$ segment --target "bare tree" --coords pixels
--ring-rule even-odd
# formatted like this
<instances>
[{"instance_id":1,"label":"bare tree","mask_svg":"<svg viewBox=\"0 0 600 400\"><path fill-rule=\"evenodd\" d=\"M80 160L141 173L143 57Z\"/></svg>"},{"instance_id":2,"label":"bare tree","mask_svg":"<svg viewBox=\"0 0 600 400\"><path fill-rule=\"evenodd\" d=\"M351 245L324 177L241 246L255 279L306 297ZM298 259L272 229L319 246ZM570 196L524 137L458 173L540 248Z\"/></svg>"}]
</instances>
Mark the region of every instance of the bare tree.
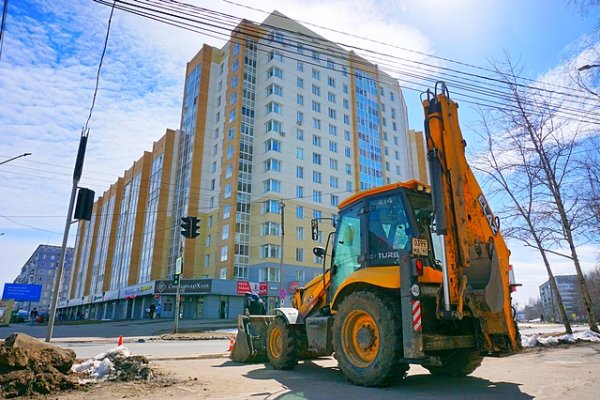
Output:
<instances>
[{"instance_id":1,"label":"bare tree","mask_svg":"<svg viewBox=\"0 0 600 400\"><path fill-rule=\"evenodd\" d=\"M511 205L500 211L508 216L507 221L510 225L502 229L508 237L512 237L537 250L542 258L545 267L552 291L555 295L565 328L567 334L573 333L566 311L551 268L545 244L550 236L541 224L545 222L543 218L538 218L535 206L539 196L539 192L541 168L529 159L530 155L527 142L513 130L507 129L505 135L499 136L492 127L487 114L481 113L483 131L481 135L486 144L485 165L477 164L473 168L489 177L494 185L501 188L501 195L510 197Z\"/></svg>"},{"instance_id":2,"label":"bare tree","mask_svg":"<svg viewBox=\"0 0 600 400\"><path fill-rule=\"evenodd\" d=\"M600 317L600 265L597 265L595 269L586 273L586 282L588 282L590 293L591 298L594 303L594 311L597 318Z\"/></svg>"},{"instance_id":3,"label":"bare tree","mask_svg":"<svg viewBox=\"0 0 600 400\"><path fill-rule=\"evenodd\" d=\"M541 95L533 88L522 85L519 81L513 65L508 57L505 66L495 68L507 87L506 100L502 107L496 109L500 120L504 124L506 132L505 138L513 148L519 149L526 154L520 156L520 168L529 168L529 175L535 179L534 202L531 206L531 214L523 209L525 214L540 219L533 227L539 235L540 243L533 238L532 246L541 250L564 256L572 261L578 276L589 325L592 331L600 333L593 310L592 302L582 270L576 243L576 232L583 226L587 216L582 200L576 190L581 183L581 172L575 170L574 151L578 143L577 132L570 127L564 126L565 120L559 116L560 109L547 91ZM568 248L567 255L545 246L547 242L559 250L564 247ZM526 232L533 228L526 226ZM543 223L543 231L539 228Z\"/></svg>"}]
</instances>

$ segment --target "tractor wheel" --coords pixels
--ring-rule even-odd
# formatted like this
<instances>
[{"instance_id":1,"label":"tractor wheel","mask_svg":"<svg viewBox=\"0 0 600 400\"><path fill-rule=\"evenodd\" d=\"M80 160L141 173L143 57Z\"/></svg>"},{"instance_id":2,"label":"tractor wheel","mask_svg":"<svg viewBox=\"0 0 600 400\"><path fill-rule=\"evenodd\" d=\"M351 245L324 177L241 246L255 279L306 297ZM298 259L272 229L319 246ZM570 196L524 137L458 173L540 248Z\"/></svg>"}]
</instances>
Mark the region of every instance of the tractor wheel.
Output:
<instances>
[{"instance_id":1,"label":"tractor wheel","mask_svg":"<svg viewBox=\"0 0 600 400\"><path fill-rule=\"evenodd\" d=\"M466 376L472 373L481 365L483 358L479 352L466 349L454 349L435 354L441 359L443 366L426 366L430 373L437 376L458 377Z\"/></svg>"},{"instance_id":2,"label":"tractor wheel","mask_svg":"<svg viewBox=\"0 0 600 400\"><path fill-rule=\"evenodd\" d=\"M333 327L335 356L342 372L349 381L357 385L366 386L383 386L391 384L400 379L404 378L409 368L409 364L400 362L403 352L401 313L399 299L381 295L368 291L357 291L346 297L339 306Z\"/></svg>"},{"instance_id":3,"label":"tractor wheel","mask_svg":"<svg viewBox=\"0 0 600 400\"><path fill-rule=\"evenodd\" d=\"M270 363L274 368L279 370L292 369L298 362L298 358L297 327L289 325L285 322L283 318L275 318L271 323L267 332L267 353Z\"/></svg>"}]
</instances>

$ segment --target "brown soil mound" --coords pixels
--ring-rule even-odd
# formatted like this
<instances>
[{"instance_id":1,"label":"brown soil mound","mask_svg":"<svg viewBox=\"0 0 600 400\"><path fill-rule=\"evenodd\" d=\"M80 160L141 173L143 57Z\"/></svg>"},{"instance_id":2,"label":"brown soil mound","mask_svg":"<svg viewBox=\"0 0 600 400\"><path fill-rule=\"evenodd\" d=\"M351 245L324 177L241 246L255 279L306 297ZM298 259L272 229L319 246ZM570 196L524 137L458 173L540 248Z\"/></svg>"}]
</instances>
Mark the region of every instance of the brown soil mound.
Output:
<instances>
[{"instance_id":1,"label":"brown soil mound","mask_svg":"<svg viewBox=\"0 0 600 400\"><path fill-rule=\"evenodd\" d=\"M8 337L0 348L0 395L6 398L10 398L22 395L47 394L60 390L71 389L78 385L76 377L69 374L70 369L77 357L74 351L57 347L40 341L23 333L14 333Z\"/></svg>"}]
</instances>

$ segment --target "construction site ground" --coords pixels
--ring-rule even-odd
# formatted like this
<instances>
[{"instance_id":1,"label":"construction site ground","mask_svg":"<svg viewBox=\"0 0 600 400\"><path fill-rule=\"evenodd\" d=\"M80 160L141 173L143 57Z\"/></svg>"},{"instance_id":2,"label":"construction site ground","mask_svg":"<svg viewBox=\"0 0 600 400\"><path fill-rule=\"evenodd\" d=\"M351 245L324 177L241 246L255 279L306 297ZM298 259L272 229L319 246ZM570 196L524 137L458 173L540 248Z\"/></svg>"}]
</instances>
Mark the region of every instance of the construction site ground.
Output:
<instances>
[{"instance_id":1,"label":"construction site ground","mask_svg":"<svg viewBox=\"0 0 600 400\"><path fill-rule=\"evenodd\" d=\"M421 366L412 366L406 379L397 385L385 388L367 388L354 386L346 382L333 357L301 362L293 371L278 371L265 364L236 364L225 358L151 360L150 365L157 374L157 378L149 382L129 382L101 383L78 390L64 393L50 398L77 400L100 398L104 400L115 399L268 399L290 400L303 399L394 399L401 398L420 399L544 399L596 399L600 388L600 343L582 343L574 345L531 349L519 355L505 358L487 358L471 377L456 379L442 379L431 375Z\"/></svg>"}]
</instances>

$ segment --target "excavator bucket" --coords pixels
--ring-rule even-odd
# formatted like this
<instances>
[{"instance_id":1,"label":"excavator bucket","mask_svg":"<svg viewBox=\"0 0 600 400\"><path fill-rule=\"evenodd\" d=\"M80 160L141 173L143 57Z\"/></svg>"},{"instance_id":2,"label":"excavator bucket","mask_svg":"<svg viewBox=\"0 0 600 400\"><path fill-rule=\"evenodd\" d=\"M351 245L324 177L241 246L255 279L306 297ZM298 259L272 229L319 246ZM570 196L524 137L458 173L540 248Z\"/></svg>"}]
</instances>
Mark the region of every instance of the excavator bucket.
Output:
<instances>
[{"instance_id":1,"label":"excavator bucket","mask_svg":"<svg viewBox=\"0 0 600 400\"><path fill-rule=\"evenodd\" d=\"M231 352L230 357L233 361L242 363L249 362L263 362L267 360L266 345L267 347L267 331L271 321L276 317L272 315L238 315L238 331L234 346Z\"/></svg>"}]
</instances>

